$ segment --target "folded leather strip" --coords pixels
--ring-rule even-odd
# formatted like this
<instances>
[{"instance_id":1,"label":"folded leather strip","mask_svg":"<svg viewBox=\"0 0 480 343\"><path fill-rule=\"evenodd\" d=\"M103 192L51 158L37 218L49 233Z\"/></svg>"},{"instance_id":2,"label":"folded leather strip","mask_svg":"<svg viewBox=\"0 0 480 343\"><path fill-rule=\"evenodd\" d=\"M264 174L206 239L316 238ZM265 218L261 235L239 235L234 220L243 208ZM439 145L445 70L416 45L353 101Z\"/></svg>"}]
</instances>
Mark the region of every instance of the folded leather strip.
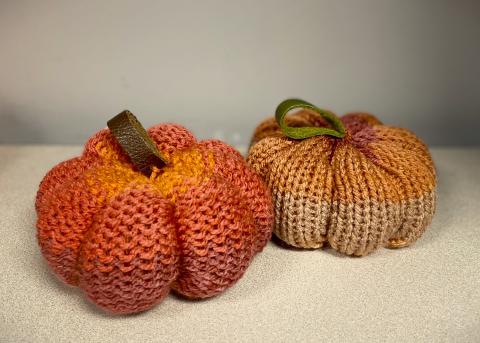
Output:
<instances>
[{"instance_id":1,"label":"folded leather strip","mask_svg":"<svg viewBox=\"0 0 480 343\"><path fill-rule=\"evenodd\" d=\"M130 158L133 164L143 173L147 175L151 174L153 166L160 168L168 163L166 160L161 154L152 140L146 131L133 114L129 111L125 110L108 121L107 124L111 132Z\"/></svg>"}]
</instances>

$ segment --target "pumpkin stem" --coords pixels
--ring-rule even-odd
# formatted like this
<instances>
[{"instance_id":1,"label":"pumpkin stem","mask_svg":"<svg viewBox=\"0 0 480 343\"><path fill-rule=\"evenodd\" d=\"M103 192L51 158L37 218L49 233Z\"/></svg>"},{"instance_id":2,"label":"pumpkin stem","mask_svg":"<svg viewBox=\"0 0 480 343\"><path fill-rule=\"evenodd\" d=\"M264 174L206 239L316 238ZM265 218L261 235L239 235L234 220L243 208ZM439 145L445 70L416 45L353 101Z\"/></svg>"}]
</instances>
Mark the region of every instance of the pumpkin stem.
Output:
<instances>
[{"instance_id":1,"label":"pumpkin stem","mask_svg":"<svg viewBox=\"0 0 480 343\"><path fill-rule=\"evenodd\" d=\"M305 101L298 99L287 99L280 103L277 107L275 115L276 120L284 134L289 137L295 139L303 139L315 136L324 135L328 135L339 138L343 138L346 132L343 124L339 117L338 117L332 112L320 109L313 105ZM317 113L332 125L333 129L325 127L290 127L285 122L285 115L292 110L297 108L310 109Z\"/></svg>"},{"instance_id":2,"label":"pumpkin stem","mask_svg":"<svg viewBox=\"0 0 480 343\"><path fill-rule=\"evenodd\" d=\"M114 117L107 122L107 125L115 138L129 157L134 165L144 174L148 176L152 173L154 167L160 168L167 164L167 160L161 155L152 139L149 136L145 129L133 114L129 111L125 110Z\"/></svg>"}]
</instances>

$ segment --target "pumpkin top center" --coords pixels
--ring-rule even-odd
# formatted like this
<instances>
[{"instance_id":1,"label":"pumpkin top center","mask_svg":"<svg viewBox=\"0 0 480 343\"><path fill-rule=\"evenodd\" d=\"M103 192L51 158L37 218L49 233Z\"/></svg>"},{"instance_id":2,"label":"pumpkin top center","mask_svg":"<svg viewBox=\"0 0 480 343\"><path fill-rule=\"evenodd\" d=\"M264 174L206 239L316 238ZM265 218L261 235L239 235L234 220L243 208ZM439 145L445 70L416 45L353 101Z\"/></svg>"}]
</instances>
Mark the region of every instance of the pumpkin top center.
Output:
<instances>
[{"instance_id":1,"label":"pumpkin top center","mask_svg":"<svg viewBox=\"0 0 480 343\"><path fill-rule=\"evenodd\" d=\"M167 164L167 161L158 150L155 144L139 121L137 119L130 111L125 110L114 117L107 122L108 127L115 138L126 153L130 158L132 162L141 172L147 176L151 174L155 167L160 168Z\"/></svg>"},{"instance_id":2,"label":"pumpkin top center","mask_svg":"<svg viewBox=\"0 0 480 343\"><path fill-rule=\"evenodd\" d=\"M278 105L275 114L275 118L283 133L288 137L294 139L304 139L316 136L327 135L342 139L346 133L345 127L339 117L329 111L321 109L303 100L297 99L287 99ZM296 127L288 126L285 121L285 117L290 111L298 108L303 109L309 109L317 113L329 123L333 128L323 127Z\"/></svg>"}]
</instances>

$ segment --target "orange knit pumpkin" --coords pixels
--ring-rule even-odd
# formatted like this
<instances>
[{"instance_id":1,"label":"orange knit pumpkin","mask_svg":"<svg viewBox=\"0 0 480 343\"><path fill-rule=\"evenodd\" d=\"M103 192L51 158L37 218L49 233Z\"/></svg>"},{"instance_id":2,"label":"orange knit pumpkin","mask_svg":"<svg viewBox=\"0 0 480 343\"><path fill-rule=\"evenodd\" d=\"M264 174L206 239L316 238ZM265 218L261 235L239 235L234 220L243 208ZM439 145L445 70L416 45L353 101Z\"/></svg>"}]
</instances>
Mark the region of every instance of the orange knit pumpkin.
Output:
<instances>
[{"instance_id":1,"label":"orange knit pumpkin","mask_svg":"<svg viewBox=\"0 0 480 343\"><path fill-rule=\"evenodd\" d=\"M241 155L231 147L217 140L197 141L188 130L178 125L162 124L149 128L148 133L170 164L160 168L153 168L151 175L144 175L134 166L109 129L103 129L89 139L81 156L61 163L49 171L41 183L36 199L38 238L42 253L57 276L66 283L80 287L92 301L107 311L118 313L129 313L143 311L158 303L171 289L189 298L205 298L217 294L233 284L242 276L255 253L260 252L271 236L273 210L269 192L255 172L247 167Z\"/></svg>"},{"instance_id":2,"label":"orange knit pumpkin","mask_svg":"<svg viewBox=\"0 0 480 343\"><path fill-rule=\"evenodd\" d=\"M380 247L402 247L410 245L420 237L430 223L435 210L436 196L436 174L434 165L427 147L417 136L405 129L384 125L375 116L365 113L352 113L339 118L330 112L319 109L309 103L296 99L289 99L278 105L275 118L270 118L258 125L253 136L247 161L264 179L271 190L275 207L274 234L288 244L302 248L318 248L327 243L341 253L360 256L365 255ZM285 118L286 114L293 109L301 110Z\"/></svg>"}]
</instances>

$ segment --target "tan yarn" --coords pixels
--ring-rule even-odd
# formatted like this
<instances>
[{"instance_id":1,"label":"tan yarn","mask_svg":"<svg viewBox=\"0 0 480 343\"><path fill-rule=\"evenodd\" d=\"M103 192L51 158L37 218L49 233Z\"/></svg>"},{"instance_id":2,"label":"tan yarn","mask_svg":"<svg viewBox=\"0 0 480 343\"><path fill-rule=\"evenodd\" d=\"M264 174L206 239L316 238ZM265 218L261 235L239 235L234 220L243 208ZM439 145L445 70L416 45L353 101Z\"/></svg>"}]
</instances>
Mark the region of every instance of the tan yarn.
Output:
<instances>
[{"instance_id":1,"label":"tan yarn","mask_svg":"<svg viewBox=\"0 0 480 343\"><path fill-rule=\"evenodd\" d=\"M327 242L339 252L350 255L365 255L382 246L393 247L408 246L421 236L431 221L435 210L436 188L436 173L429 151L423 142L408 130L384 125L374 116L364 113L353 113L340 118L346 130L346 137L317 136L301 140L285 137L274 117L266 120L255 129L247 161L265 180L273 195L275 214L274 234L292 246L304 248L320 248ZM286 118L286 123L292 127L311 126L328 126L327 122L313 110L302 110Z\"/></svg>"}]
</instances>

